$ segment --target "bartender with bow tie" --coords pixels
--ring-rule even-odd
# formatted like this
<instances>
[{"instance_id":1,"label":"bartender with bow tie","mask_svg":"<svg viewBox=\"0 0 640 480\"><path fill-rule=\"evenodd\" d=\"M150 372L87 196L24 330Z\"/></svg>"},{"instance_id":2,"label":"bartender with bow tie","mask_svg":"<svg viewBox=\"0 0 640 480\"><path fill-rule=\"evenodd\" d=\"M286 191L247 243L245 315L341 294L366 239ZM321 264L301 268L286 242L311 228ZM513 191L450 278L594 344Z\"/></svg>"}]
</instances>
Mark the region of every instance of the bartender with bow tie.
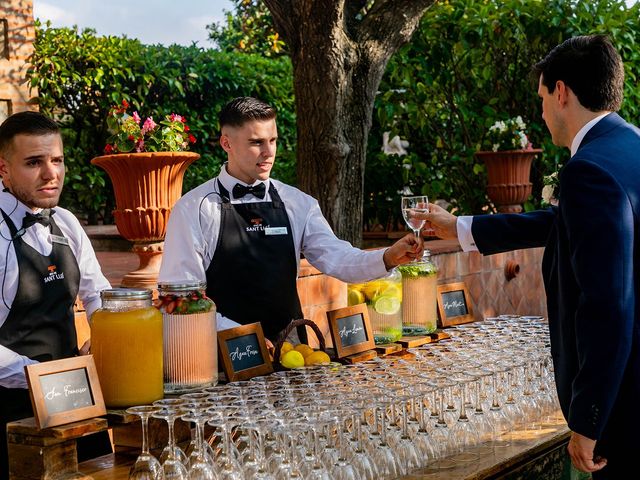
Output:
<instances>
[{"instance_id":1,"label":"bartender with bow tie","mask_svg":"<svg viewBox=\"0 0 640 480\"><path fill-rule=\"evenodd\" d=\"M24 372L24 365L74 356L78 354L73 308L77 295L81 298L89 316L101 305L99 291L110 287L100 268L88 238L73 214L57 205L63 185L65 171L62 140L57 124L38 112L22 112L10 116L0 126L0 174L2 181L0 196L0 470L0 478L8 478L6 423L33 415Z\"/></svg>"},{"instance_id":2,"label":"bartender with bow tie","mask_svg":"<svg viewBox=\"0 0 640 480\"><path fill-rule=\"evenodd\" d=\"M292 319L302 318L303 314L297 292L297 276L301 253L316 269L347 282L361 282L383 276L393 267L413 260L422 253L422 246L412 234L406 236L385 250L363 251L336 237L323 215L316 200L298 189L269 177L275 160L277 139L276 112L270 105L251 97L239 97L230 102L220 111L219 120L221 132L220 143L229 158L219 175L184 195L173 208L168 225L162 266L159 277L159 282L206 281L208 295L217 305L219 329L260 321L267 338L274 340Z\"/></svg>"}]
</instances>

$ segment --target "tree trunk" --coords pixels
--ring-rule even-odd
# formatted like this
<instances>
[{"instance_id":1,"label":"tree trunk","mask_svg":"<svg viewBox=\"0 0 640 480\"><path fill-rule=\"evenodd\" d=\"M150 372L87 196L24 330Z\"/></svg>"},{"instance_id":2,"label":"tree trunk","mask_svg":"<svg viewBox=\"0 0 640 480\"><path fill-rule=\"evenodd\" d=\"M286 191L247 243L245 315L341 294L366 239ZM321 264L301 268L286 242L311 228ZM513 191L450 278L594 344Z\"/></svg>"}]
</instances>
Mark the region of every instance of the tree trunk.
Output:
<instances>
[{"instance_id":1,"label":"tree trunk","mask_svg":"<svg viewBox=\"0 0 640 480\"><path fill-rule=\"evenodd\" d=\"M400 46L408 41L415 30L423 13L434 0L378 0L371 2L359 0L264 0L273 16L276 27L289 46L293 63L297 121L297 175L300 188L318 199L322 211L338 236L356 245L360 245L362 236L364 174L368 136L371 126L375 95L389 59Z\"/></svg>"}]
</instances>

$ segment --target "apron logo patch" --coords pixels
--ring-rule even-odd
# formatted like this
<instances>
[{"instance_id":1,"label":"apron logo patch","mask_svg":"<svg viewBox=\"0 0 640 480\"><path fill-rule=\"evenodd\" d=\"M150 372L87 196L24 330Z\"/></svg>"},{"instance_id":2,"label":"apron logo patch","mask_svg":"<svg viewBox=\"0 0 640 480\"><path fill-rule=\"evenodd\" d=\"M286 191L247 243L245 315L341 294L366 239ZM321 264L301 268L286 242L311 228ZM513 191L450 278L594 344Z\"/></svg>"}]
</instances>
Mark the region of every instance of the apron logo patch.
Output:
<instances>
[{"instance_id":1,"label":"apron logo patch","mask_svg":"<svg viewBox=\"0 0 640 480\"><path fill-rule=\"evenodd\" d=\"M262 224L263 219L261 218L253 218L251 219L250 220L251 224L252 225L245 228L246 232L255 232L262 231L264 230L264 226Z\"/></svg>"},{"instance_id":2,"label":"apron logo patch","mask_svg":"<svg viewBox=\"0 0 640 480\"><path fill-rule=\"evenodd\" d=\"M45 284L55 280L63 280L64 278L64 272L58 273L56 272L57 268L56 265L51 265L47 267L49 274L43 278Z\"/></svg>"}]
</instances>

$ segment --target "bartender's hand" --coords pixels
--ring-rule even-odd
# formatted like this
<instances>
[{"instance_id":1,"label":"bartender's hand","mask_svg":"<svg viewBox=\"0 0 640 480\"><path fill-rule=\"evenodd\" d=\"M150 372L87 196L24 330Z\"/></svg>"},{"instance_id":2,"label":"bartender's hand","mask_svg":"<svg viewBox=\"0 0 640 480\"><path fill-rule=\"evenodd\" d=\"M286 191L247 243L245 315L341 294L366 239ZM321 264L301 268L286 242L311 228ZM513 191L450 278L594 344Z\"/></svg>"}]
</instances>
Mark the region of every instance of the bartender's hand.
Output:
<instances>
[{"instance_id":1,"label":"bartender's hand","mask_svg":"<svg viewBox=\"0 0 640 480\"><path fill-rule=\"evenodd\" d=\"M456 228L457 217L446 210L435 204L430 203L428 207L430 211L427 213L413 212L413 216L419 219L425 219L426 221L425 225L422 230L426 234L432 236L434 235L442 239L457 239L457 226Z\"/></svg>"},{"instance_id":2,"label":"bartender's hand","mask_svg":"<svg viewBox=\"0 0 640 480\"><path fill-rule=\"evenodd\" d=\"M606 466L607 460L598 456L594 456L594 452L596 441L575 432L571 432L570 440L567 448L573 464L578 470L585 472L594 472L600 470Z\"/></svg>"},{"instance_id":3,"label":"bartender's hand","mask_svg":"<svg viewBox=\"0 0 640 480\"><path fill-rule=\"evenodd\" d=\"M408 234L395 243L384 252L383 259L386 269L389 270L395 266L404 264L412 261L417 258L421 258L423 251L423 243L422 239L418 239L412 234Z\"/></svg>"},{"instance_id":4,"label":"bartender's hand","mask_svg":"<svg viewBox=\"0 0 640 480\"><path fill-rule=\"evenodd\" d=\"M90 353L91 341L89 338L87 341L85 341L81 348L79 350L79 355L87 355Z\"/></svg>"}]
</instances>

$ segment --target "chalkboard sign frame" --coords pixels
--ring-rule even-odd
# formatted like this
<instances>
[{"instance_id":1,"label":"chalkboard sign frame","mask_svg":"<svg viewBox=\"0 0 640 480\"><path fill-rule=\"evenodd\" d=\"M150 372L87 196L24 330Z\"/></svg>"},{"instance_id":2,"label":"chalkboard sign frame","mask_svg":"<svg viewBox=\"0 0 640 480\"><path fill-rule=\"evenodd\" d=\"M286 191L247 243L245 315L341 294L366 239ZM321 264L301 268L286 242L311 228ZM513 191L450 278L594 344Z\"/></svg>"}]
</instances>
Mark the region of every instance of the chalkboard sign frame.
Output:
<instances>
[{"instance_id":1,"label":"chalkboard sign frame","mask_svg":"<svg viewBox=\"0 0 640 480\"><path fill-rule=\"evenodd\" d=\"M356 305L328 311L326 313L330 329L330 332L337 358L342 358L369 350L374 349L375 345L373 333L366 304ZM362 319L362 325L365 329L367 340L353 345L345 346L342 342L339 331L339 320L348 317L360 315Z\"/></svg>"},{"instance_id":2,"label":"chalkboard sign frame","mask_svg":"<svg viewBox=\"0 0 640 480\"><path fill-rule=\"evenodd\" d=\"M224 372L228 381L246 380L256 376L269 374L274 371L267 347L261 323L257 322L256 323L248 324L218 332L218 350ZM249 335L256 335L259 349L263 359L263 363L254 367L236 371L234 368L227 342L232 339L242 337Z\"/></svg>"},{"instance_id":3,"label":"chalkboard sign frame","mask_svg":"<svg viewBox=\"0 0 640 480\"><path fill-rule=\"evenodd\" d=\"M40 429L47 428L105 415L106 409L94 360L92 355L84 355L75 357L40 363L25 366L25 372L34 413L36 423ZM87 382L86 386L89 390L92 400L92 405L51 413L49 401L45 398L47 393L42 390L41 378L49 375L69 372L83 370L86 376Z\"/></svg>"},{"instance_id":4,"label":"chalkboard sign frame","mask_svg":"<svg viewBox=\"0 0 640 480\"><path fill-rule=\"evenodd\" d=\"M466 284L463 282L459 282L455 283L447 284L437 286L437 301L440 327L446 327L473 322L474 320L473 309L468 290ZM446 316L444 307L447 294L453 292L463 292L464 300L467 314L454 316Z\"/></svg>"}]
</instances>

